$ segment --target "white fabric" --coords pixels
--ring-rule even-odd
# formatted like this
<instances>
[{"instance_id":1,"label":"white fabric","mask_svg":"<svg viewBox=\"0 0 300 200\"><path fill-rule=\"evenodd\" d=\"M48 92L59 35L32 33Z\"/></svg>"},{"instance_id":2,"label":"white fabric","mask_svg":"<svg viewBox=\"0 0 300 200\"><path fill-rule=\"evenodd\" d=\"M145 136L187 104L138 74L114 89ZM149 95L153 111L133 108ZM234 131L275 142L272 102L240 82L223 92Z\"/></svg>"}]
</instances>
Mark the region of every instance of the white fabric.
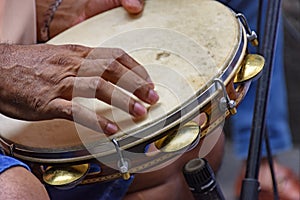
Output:
<instances>
[{"instance_id":1,"label":"white fabric","mask_svg":"<svg viewBox=\"0 0 300 200\"><path fill-rule=\"evenodd\" d=\"M32 44L36 42L36 21L35 4L35 0L0 0L0 42L3 43L27 44Z\"/></svg>"}]
</instances>

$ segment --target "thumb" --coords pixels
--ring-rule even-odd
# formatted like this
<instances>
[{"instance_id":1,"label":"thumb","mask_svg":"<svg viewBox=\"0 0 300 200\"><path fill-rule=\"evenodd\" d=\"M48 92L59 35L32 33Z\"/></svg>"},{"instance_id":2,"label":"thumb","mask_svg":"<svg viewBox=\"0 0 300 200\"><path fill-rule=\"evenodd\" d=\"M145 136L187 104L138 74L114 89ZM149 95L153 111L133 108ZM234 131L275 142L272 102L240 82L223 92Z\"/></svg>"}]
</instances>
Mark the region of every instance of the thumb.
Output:
<instances>
[{"instance_id":1,"label":"thumb","mask_svg":"<svg viewBox=\"0 0 300 200\"><path fill-rule=\"evenodd\" d=\"M121 3L124 8L130 13L133 14L137 14L141 12L143 10L144 6L144 0L121 0Z\"/></svg>"},{"instance_id":2,"label":"thumb","mask_svg":"<svg viewBox=\"0 0 300 200\"><path fill-rule=\"evenodd\" d=\"M90 0L85 7L85 16L88 18L98 14L114 8L118 7L122 5L120 0Z\"/></svg>"}]
</instances>

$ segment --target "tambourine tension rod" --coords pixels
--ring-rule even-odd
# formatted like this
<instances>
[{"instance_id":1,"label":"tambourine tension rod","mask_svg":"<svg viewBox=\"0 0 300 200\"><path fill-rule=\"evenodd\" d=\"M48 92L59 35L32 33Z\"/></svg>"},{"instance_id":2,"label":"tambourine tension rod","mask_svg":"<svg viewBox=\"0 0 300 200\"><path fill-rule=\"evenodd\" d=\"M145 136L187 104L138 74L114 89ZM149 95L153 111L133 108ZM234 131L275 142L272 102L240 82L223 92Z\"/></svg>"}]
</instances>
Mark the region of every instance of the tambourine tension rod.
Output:
<instances>
[{"instance_id":1,"label":"tambourine tension rod","mask_svg":"<svg viewBox=\"0 0 300 200\"><path fill-rule=\"evenodd\" d=\"M10 146L9 144L9 152L10 150L9 154L10 152L10 156L14 157L15 144L11 144Z\"/></svg>"},{"instance_id":2,"label":"tambourine tension rod","mask_svg":"<svg viewBox=\"0 0 300 200\"><path fill-rule=\"evenodd\" d=\"M237 14L236 15L236 16L241 22L245 28L247 33L247 37L249 41L250 41L253 46L258 46L259 42L258 43L258 38L256 32L252 30L251 29L248 22L247 22L246 18L243 14L239 13Z\"/></svg>"},{"instance_id":3,"label":"tambourine tension rod","mask_svg":"<svg viewBox=\"0 0 300 200\"><path fill-rule=\"evenodd\" d=\"M217 86L218 83L221 87L224 95L225 96L220 99L220 103L219 105L221 106L219 106L221 110L225 112L227 108L229 110L230 114L234 115L235 114L237 113L236 107L236 103L235 101L230 99L228 94L227 93L226 88L222 80L221 80L217 78L215 79L214 80L214 81Z\"/></svg>"},{"instance_id":4,"label":"tambourine tension rod","mask_svg":"<svg viewBox=\"0 0 300 200\"><path fill-rule=\"evenodd\" d=\"M126 161L125 160L121 151L121 150L120 146L118 142L115 138L113 139L112 140L112 141L116 149L117 153L118 154L120 159L118 164L120 173L121 173L124 180L128 180L130 177L128 162Z\"/></svg>"}]
</instances>

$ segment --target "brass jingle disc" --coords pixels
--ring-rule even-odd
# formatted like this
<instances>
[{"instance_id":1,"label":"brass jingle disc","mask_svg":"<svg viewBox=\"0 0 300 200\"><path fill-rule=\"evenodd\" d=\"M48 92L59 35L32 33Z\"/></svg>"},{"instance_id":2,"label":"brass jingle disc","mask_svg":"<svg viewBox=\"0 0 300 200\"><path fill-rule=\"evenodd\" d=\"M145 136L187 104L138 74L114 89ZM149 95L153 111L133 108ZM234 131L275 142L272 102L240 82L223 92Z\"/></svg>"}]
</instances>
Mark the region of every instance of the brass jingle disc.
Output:
<instances>
[{"instance_id":1,"label":"brass jingle disc","mask_svg":"<svg viewBox=\"0 0 300 200\"><path fill-rule=\"evenodd\" d=\"M80 165L60 166L51 166L46 169L43 175L43 178L44 182L50 185L55 186L63 186L61 187L67 186L71 186L81 180L88 172L89 168L89 164L82 164Z\"/></svg>"},{"instance_id":2,"label":"brass jingle disc","mask_svg":"<svg viewBox=\"0 0 300 200\"><path fill-rule=\"evenodd\" d=\"M234 83L241 83L249 80L254 78L259 75L262 71L265 63L265 59L261 55L255 54L248 54L245 58L243 62L238 70L234 80Z\"/></svg>"},{"instance_id":3,"label":"brass jingle disc","mask_svg":"<svg viewBox=\"0 0 300 200\"><path fill-rule=\"evenodd\" d=\"M182 149L189 146L190 145L199 137L200 133L200 128L198 124L196 122L190 121L178 129L175 129L171 130L169 134L158 140L154 143L157 149L163 152L174 152Z\"/></svg>"}]
</instances>

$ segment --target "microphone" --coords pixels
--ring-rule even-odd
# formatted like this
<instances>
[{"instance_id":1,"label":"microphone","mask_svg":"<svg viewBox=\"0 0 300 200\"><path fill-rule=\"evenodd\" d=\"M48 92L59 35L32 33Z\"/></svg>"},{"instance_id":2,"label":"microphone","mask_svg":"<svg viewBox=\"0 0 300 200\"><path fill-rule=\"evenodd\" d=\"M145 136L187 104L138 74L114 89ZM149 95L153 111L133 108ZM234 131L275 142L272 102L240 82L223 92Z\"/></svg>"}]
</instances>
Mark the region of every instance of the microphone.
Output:
<instances>
[{"instance_id":1,"label":"microphone","mask_svg":"<svg viewBox=\"0 0 300 200\"><path fill-rule=\"evenodd\" d=\"M197 159L193 159L186 163L183 169L183 174L188 185L195 199L196 200L225 200L224 196L215 178L214 172L213 171L208 163L205 159L199 158L195 158Z\"/></svg>"}]
</instances>

